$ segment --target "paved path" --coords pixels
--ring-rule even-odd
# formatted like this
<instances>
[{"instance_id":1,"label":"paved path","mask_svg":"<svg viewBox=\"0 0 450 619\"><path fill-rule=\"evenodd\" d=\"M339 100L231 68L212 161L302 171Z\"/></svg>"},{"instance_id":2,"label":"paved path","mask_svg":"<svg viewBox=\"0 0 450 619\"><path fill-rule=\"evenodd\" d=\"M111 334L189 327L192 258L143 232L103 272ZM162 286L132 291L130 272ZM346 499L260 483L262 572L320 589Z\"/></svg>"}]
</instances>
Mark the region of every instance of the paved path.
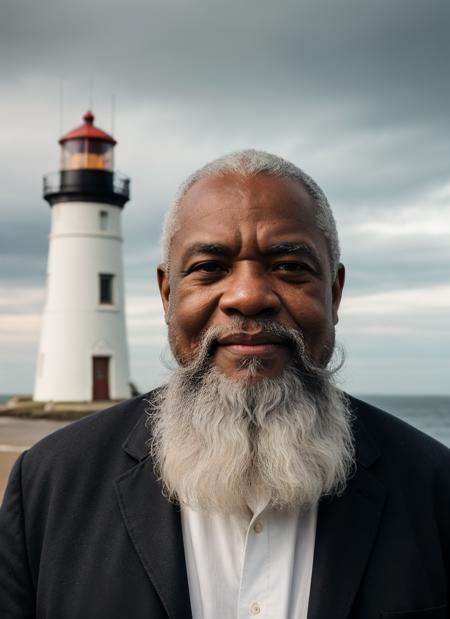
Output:
<instances>
[{"instance_id":1,"label":"paved path","mask_svg":"<svg viewBox=\"0 0 450 619\"><path fill-rule=\"evenodd\" d=\"M54 431L71 423L67 421L54 421L46 419L28 419L0 416L0 502L2 498L11 467L22 451L26 450L42 438Z\"/></svg>"}]
</instances>

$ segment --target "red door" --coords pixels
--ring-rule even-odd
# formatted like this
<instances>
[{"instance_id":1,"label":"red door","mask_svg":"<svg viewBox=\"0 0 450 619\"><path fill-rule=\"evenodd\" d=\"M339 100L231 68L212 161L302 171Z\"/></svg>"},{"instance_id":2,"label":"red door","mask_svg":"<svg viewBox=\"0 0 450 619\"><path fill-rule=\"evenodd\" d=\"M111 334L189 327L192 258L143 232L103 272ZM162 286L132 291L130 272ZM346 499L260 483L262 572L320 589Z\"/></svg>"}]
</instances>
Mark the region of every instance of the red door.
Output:
<instances>
[{"instance_id":1,"label":"red door","mask_svg":"<svg viewBox=\"0 0 450 619\"><path fill-rule=\"evenodd\" d=\"M93 357L93 400L109 400L109 357L102 357Z\"/></svg>"}]
</instances>

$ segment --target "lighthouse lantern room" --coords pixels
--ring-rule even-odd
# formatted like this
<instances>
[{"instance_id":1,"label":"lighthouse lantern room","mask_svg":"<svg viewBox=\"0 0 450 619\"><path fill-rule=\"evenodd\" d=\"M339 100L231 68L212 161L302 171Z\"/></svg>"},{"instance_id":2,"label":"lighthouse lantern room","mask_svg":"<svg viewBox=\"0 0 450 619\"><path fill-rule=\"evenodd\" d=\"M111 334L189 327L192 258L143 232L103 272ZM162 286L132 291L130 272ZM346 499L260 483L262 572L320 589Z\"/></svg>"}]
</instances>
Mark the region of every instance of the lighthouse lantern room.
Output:
<instances>
[{"instance_id":1,"label":"lighthouse lantern room","mask_svg":"<svg viewBox=\"0 0 450 619\"><path fill-rule=\"evenodd\" d=\"M51 228L49 243L45 306L43 314L33 399L37 401L58 401L69 402L118 399L124 399L130 395L127 343L125 322L121 219L122 210L129 197L129 178L114 171L114 149L116 142L112 136L94 126L94 115L89 111L83 116L84 124L64 135L59 141L61 148L61 162L60 171L44 176L44 197L52 208Z\"/></svg>"}]
</instances>

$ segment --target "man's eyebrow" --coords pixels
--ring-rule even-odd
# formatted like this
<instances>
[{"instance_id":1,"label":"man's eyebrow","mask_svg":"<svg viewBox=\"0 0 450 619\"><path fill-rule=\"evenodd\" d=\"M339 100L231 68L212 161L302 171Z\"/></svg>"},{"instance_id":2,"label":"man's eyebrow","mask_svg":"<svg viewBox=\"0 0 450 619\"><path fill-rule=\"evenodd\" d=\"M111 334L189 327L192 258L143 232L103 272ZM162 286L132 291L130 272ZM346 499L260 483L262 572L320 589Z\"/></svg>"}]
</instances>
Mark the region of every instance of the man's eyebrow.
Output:
<instances>
[{"instance_id":1,"label":"man's eyebrow","mask_svg":"<svg viewBox=\"0 0 450 619\"><path fill-rule=\"evenodd\" d=\"M291 254L303 254L308 256L314 263L316 267L320 270L322 266L321 261L315 250L308 244L301 242L284 242L272 245L264 252L266 255L273 256Z\"/></svg>"},{"instance_id":2,"label":"man's eyebrow","mask_svg":"<svg viewBox=\"0 0 450 619\"><path fill-rule=\"evenodd\" d=\"M183 256L184 261L185 260L193 256L200 254L204 254L220 256L227 256L231 255L231 250L224 245L218 243L196 243L187 248L187 249Z\"/></svg>"},{"instance_id":3,"label":"man's eyebrow","mask_svg":"<svg viewBox=\"0 0 450 619\"><path fill-rule=\"evenodd\" d=\"M271 245L267 250L262 253L268 256L273 256L291 254L302 254L307 256L311 259L318 270L321 270L321 260L313 248L308 244L301 242L284 242ZM228 257L232 255L231 248L219 243L203 243L195 243L189 247L187 249L183 256L184 261L196 255L203 254L218 256L224 256Z\"/></svg>"}]
</instances>

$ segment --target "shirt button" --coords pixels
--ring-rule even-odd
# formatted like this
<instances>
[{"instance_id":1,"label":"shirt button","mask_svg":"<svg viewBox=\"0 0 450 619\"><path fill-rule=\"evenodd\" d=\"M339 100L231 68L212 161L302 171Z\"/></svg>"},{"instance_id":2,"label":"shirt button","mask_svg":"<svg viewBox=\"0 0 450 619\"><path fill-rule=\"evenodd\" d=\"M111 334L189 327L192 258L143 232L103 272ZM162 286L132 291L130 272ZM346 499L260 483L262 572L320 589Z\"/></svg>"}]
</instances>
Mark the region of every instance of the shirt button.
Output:
<instances>
[{"instance_id":1,"label":"shirt button","mask_svg":"<svg viewBox=\"0 0 450 619\"><path fill-rule=\"evenodd\" d=\"M255 533L259 533L262 531L263 527L262 523L260 521L256 521L253 526L254 531Z\"/></svg>"},{"instance_id":2,"label":"shirt button","mask_svg":"<svg viewBox=\"0 0 450 619\"><path fill-rule=\"evenodd\" d=\"M260 605L256 602L253 602L250 606L249 610L251 615L256 615L260 614L261 610L261 609Z\"/></svg>"}]
</instances>

